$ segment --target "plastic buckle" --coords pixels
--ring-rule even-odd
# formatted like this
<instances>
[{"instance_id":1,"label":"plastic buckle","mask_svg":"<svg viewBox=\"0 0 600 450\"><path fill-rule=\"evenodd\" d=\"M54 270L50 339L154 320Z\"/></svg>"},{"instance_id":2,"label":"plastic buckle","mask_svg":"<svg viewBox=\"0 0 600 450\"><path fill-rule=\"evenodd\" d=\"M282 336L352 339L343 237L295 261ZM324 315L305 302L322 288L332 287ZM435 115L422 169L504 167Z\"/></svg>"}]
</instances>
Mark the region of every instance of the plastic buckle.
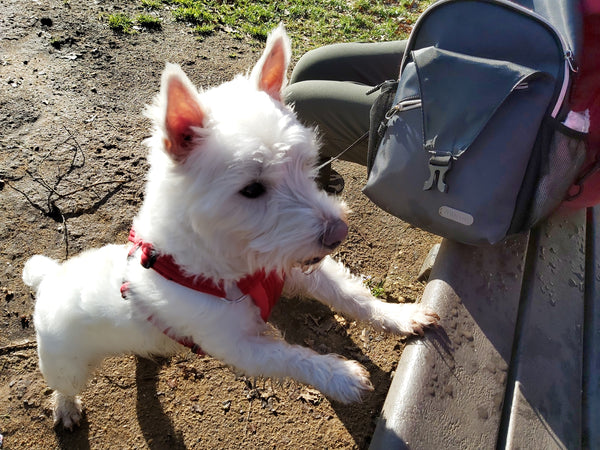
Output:
<instances>
[{"instance_id":1,"label":"plastic buckle","mask_svg":"<svg viewBox=\"0 0 600 450\"><path fill-rule=\"evenodd\" d=\"M452 156L450 155L438 156L440 155L435 155L430 158L429 162L430 176L423 186L423 190L431 190L437 181L437 188L440 192L445 193L448 191L448 186L445 181L445 177L447 173L451 168Z\"/></svg>"}]
</instances>

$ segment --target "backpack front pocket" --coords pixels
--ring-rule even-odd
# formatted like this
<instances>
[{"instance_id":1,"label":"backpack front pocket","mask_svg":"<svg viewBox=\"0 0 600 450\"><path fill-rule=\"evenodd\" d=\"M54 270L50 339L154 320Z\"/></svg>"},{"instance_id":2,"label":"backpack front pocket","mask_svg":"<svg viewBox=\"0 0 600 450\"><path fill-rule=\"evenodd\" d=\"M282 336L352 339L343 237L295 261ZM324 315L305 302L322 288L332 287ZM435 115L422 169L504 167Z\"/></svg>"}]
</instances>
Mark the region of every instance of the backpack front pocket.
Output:
<instances>
[{"instance_id":1,"label":"backpack front pocket","mask_svg":"<svg viewBox=\"0 0 600 450\"><path fill-rule=\"evenodd\" d=\"M472 244L496 242L506 236L512 220L519 191L530 160L540 123L552 98L552 79L544 73L509 62L473 57L432 47L428 47L411 53L412 61L406 65L400 79L395 105L390 112L387 130L381 142L364 193L386 211L426 230Z\"/></svg>"}]
</instances>

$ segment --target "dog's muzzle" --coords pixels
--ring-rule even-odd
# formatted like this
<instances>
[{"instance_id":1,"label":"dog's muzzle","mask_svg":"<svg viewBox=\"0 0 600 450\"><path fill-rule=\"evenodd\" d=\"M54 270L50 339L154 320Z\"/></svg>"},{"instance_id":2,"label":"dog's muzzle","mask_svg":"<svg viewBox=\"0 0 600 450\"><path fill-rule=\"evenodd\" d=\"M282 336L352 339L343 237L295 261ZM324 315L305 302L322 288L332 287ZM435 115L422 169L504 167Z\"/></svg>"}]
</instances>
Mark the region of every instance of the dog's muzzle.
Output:
<instances>
[{"instance_id":1,"label":"dog's muzzle","mask_svg":"<svg viewBox=\"0 0 600 450\"><path fill-rule=\"evenodd\" d=\"M320 242L323 247L329 250L333 250L339 246L343 240L347 237L348 231L348 227L346 223L341 219L337 219L335 222L328 224L320 238Z\"/></svg>"},{"instance_id":2,"label":"dog's muzzle","mask_svg":"<svg viewBox=\"0 0 600 450\"><path fill-rule=\"evenodd\" d=\"M305 261L301 264L304 266L312 266L317 264L328 254L340 245L346 237L348 233L348 226L343 220L338 219L334 222L328 223L323 234L319 238L319 242L322 250L326 250L320 255Z\"/></svg>"}]
</instances>

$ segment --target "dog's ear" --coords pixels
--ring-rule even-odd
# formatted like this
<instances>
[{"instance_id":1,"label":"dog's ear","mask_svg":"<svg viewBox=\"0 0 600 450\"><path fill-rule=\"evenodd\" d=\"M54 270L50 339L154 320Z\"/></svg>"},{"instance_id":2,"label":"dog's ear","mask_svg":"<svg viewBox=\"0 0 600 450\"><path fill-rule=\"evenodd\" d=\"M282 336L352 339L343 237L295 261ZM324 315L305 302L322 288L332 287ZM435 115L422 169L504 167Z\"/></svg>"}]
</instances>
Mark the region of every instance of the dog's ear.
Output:
<instances>
[{"instance_id":1,"label":"dog's ear","mask_svg":"<svg viewBox=\"0 0 600 450\"><path fill-rule=\"evenodd\" d=\"M264 91L277 101L281 101L281 93L287 82L287 72L291 56L291 45L283 24L281 24L268 35L266 47L260 59L252 70L251 79L255 81L259 90Z\"/></svg>"},{"instance_id":2,"label":"dog's ear","mask_svg":"<svg viewBox=\"0 0 600 450\"><path fill-rule=\"evenodd\" d=\"M184 160L193 148L193 143L196 133L193 128L202 128L206 119L206 115L198 101L198 94L196 89L178 65L168 63L163 74L161 84L161 95L163 99L164 117L164 127L166 134L164 143L166 152L176 161L180 162Z\"/></svg>"}]
</instances>

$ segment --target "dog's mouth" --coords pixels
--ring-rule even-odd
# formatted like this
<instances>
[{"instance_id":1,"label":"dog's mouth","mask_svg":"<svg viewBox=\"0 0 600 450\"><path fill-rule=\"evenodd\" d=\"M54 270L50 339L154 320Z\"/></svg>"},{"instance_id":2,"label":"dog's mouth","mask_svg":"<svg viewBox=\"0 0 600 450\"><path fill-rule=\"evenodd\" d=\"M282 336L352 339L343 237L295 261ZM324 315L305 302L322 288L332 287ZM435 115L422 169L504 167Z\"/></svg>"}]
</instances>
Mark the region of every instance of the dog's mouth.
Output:
<instances>
[{"instance_id":1,"label":"dog's mouth","mask_svg":"<svg viewBox=\"0 0 600 450\"><path fill-rule=\"evenodd\" d=\"M300 268L304 273L308 274L310 273L317 268L318 264L324 259L324 256L319 256L308 259L304 261L298 261L296 265L296 267Z\"/></svg>"},{"instance_id":2,"label":"dog's mouth","mask_svg":"<svg viewBox=\"0 0 600 450\"><path fill-rule=\"evenodd\" d=\"M304 262L303 263L304 266L311 266L317 264L322 261L324 257L315 257L311 259Z\"/></svg>"},{"instance_id":3,"label":"dog's mouth","mask_svg":"<svg viewBox=\"0 0 600 450\"><path fill-rule=\"evenodd\" d=\"M317 256L307 259L299 264L307 270L308 270L320 263L324 258L339 246L346 237L348 233L348 226L344 220L338 218L325 223L323 232L319 237L318 242L320 246L320 250L317 252Z\"/></svg>"}]
</instances>

